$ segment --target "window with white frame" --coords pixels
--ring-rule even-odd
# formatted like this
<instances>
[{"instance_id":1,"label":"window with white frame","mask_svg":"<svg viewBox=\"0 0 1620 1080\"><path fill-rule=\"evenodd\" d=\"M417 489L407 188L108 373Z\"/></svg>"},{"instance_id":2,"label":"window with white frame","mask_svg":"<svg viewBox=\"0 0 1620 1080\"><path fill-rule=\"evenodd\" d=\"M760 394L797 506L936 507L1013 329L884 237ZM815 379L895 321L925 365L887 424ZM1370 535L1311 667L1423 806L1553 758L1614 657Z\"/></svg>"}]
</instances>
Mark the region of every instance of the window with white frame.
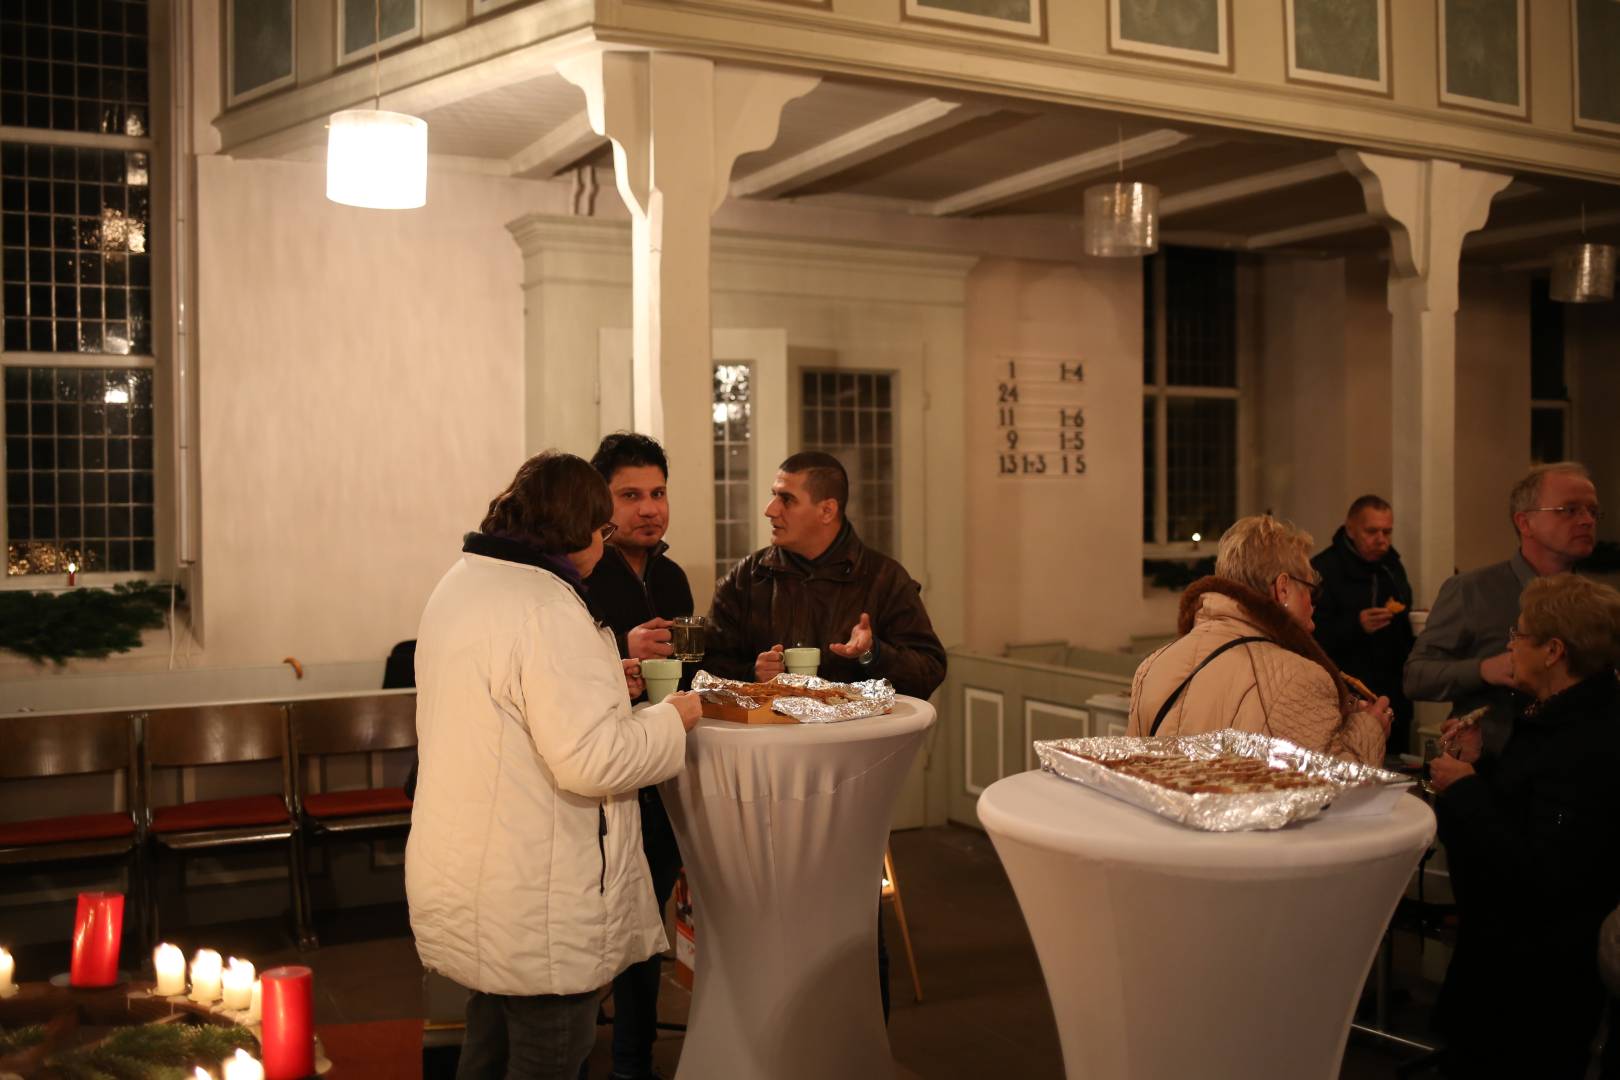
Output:
<instances>
[{"instance_id":1,"label":"window with white frame","mask_svg":"<svg viewBox=\"0 0 1620 1080\"><path fill-rule=\"evenodd\" d=\"M1238 516L1238 454L1241 395L1237 324L1237 264L1232 253L1168 247L1144 262L1144 542L1151 549L1172 552L1187 544L1216 539Z\"/></svg>"},{"instance_id":2,"label":"window with white frame","mask_svg":"<svg viewBox=\"0 0 1620 1080\"><path fill-rule=\"evenodd\" d=\"M757 498L753 490L750 465L753 404L751 370L748 364L725 363L714 366L713 435L715 487L715 580L720 581L738 563L754 550L752 537Z\"/></svg>"},{"instance_id":3,"label":"window with white frame","mask_svg":"<svg viewBox=\"0 0 1620 1080\"><path fill-rule=\"evenodd\" d=\"M803 449L829 452L843 464L851 482L847 514L865 544L876 551L894 553L896 510L896 434L893 375L888 373L804 369L801 374L801 424Z\"/></svg>"},{"instance_id":4,"label":"window with white frame","mask_svg":"<svg viewBox=\"0 0 1620 1080\"><path fill-rule=\"evenodd\" d=\"M1566 460L1571 457L1570 389L1567 382L1564 349L1564 307L1549 297L1549 282L1545 278L1532 281L1530 294L1531 396L1530 459L1536 465Z\"/></svg>"},{"instance_id":5,"label":"window with white frame","mask_svg":"<svg viewBox=\"0 0 1620 1080\"><path fill-rule=\"evenodd\" d=\"M0 306L5 492L4 532L8 578L24 580L74 567L88 573L151 572L157 563L155 431L151 169L155 159L149 134L148 27L146 0L102 0L94 3L16 5L0 35L0 118L8 132L0 146Z\"/></svg>"}]
</instances>

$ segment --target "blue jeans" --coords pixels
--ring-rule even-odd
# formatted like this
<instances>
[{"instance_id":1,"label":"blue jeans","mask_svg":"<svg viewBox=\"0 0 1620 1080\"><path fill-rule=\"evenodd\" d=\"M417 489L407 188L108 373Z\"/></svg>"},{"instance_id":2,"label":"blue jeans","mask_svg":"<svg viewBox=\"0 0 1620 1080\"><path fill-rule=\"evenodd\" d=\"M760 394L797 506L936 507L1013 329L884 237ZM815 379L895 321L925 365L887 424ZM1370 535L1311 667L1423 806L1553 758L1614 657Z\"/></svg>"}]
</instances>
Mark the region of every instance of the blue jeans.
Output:
<instances>
[{"instance_id":1,"label":"blue jeans","mask_svg":"<svg viewBox=\"0 0 1620 1080\"><path fill-rule=\"evenodd\" d=\"M573 1080L589 1054L593 1042L599 991L568 995L502 996L473 991L466 1008L467 1026L455 1080Z\"/></svg>"},{"instance_id":2,"label":"blue jeans","mask_svg":"<svg viewBox=\"0 0 1620 1080\"><path fill-rule=\"evenodd\" d=\"M626 968L613 982L612 1072L614 1077L637 1078L648 1076L652 1071L652 1050L656 1035L657 1005L661 976L661 957L655 956ZM640 811L644 852L647 859L658 911L662 913L672 893L682 862L675 836L657 789L649 787L640 791Z\"/></svg>"}]
</instances>

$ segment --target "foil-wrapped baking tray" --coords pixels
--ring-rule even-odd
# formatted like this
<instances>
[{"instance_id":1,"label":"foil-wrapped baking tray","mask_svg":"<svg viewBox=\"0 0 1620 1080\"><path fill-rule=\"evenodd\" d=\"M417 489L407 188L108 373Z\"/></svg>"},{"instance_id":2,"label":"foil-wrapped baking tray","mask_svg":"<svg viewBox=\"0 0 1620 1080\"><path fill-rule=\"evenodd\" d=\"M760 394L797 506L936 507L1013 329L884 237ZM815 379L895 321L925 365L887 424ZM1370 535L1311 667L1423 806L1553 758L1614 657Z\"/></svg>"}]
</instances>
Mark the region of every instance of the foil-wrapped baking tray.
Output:
<instances>
[{"instance_id":1,"label":"foil-wrapped baking tray","mask_svg":"<svg viewBox=\"0 0 1620 1080\"><path fill-rule=\"evenodd\" d=\"M1383 769L1331 757L1267 735L1230 729L1196 735L1153 738L1116 736L1038 741L1033 744L1043 769L1187 826L1208 831L1273 830L1329 812L1336 815L1375 815L1389 812L1411 784L1411 779ZM1174 757L1203 760L1225 755L1258 758L1320 780L1320 785L1266 792L1233 794L1179 792L1109 768L1088 758L1110 761L1135 756Z\"/></svg>"},{"instance_id":2,"label":"foil-wrapped baking tray","mask_svg":"<svg viewBox=\"0 0 1620 1080\"><path fill-rule=\"evenodd\" d=\"M770 680L774 684L813 689L838 688L857 695L860 700L838 704L827 704L808 697L779 697L769 700L772 712L792 717L802 723L833 723L889 713L893 709L896 692L887 679L875 679L852 683L840 683L814 676L783 673ZM761 708L766 701L751 697L738 689L748 684L715 676L700 670L693 677L691 688L707 699L732 703L746 709Z\"/></svg>"}]
</instances>

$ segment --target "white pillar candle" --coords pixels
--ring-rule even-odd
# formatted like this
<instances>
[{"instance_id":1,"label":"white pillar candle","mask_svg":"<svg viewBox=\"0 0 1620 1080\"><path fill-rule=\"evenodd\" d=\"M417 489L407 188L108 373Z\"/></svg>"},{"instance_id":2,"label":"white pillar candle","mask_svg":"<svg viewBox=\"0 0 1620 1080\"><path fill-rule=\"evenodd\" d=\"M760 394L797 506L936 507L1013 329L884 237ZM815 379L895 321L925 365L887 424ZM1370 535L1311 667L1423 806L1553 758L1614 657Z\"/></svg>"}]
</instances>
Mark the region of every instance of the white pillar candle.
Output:
<instances>
[{"instance_id":1,"label":"white pillar candle","mask_svg":"<svg viewBox=\"0 0 1620 1080\"><path fill-rule=\"evenodd\" d=\"M194 1068L193 1080L213 1080L211 1074L199 1066Z\"/></svg>"},{"instance_id":2,"label":"white pillar candle","mask_svg":"<svg viewBox=\"0 0 1620 1080\"><path fill-rule=\"evenodd\" d=\"M186 988L186 962L180 949L174 945L165 943L154 949L154 966L156 977L154 992L157 996L172 996L185 994Z\"/></svg>"},{"instance_id":3,"label":"white pillar candle","mask_svg":"<svg viewBox=\"0 0 1620 1080\"><path fill-rule=\"evenodd\" d=\"M0 948L0 994L9 995L14 989L13 981L15 965L14 959L7 949Z\"/></svg>"},{"instance_id":4,"label":"white pillar candle","mask_svg":"<svg viewBox=\"0 0 1620 1080\"><path fill-rule=\"evenodd\" d=\"M248 1023L258 1023L262 1021L262 982L256 978L252 985L248 1016Z\"/></svg>"},{"instance_id":5,"label":"white pillar candle","mask_svg":"<svg viewBox=\"0 0 1620 1080\"><path fill-rule=\"evenodd\" d=\"M222 994L224 1006L229 1009L244 1010L250 1007L253 985L255 981L255 971L253 963L232 957L222 976Z\"/></svg>"},{"instance_id":6,"label":"white pillar candle","mask_svg":"<svg viewBox=\"0 0 1620 1080\"><path fill-rule=\"evenodd\" d=\"M234 1055L223 1062L223 1080L265 1080L265 1071L263 1065L244 1050L237 1049Z\"/></svg>"},{"instance_id":7,"label":"white pillar candle","mask_svg":"<svg viewBox=\"0 0 1620 1080\"><path fill-rule=\"evenodd\" d=\"M206 1004L219 999L221 992L222 964L220 954L216 951L208 949L200 949L191 962L191 1000Z\"/></svg>"}]
</instances>

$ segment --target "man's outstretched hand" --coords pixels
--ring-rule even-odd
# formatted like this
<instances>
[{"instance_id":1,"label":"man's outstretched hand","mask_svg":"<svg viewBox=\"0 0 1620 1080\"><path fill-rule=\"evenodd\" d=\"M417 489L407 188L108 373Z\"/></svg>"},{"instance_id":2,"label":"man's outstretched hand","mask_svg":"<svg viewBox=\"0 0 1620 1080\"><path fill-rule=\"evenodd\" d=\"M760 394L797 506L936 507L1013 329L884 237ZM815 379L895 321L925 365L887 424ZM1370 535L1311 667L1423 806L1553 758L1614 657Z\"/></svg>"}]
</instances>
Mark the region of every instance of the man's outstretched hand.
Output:
<instances>
[{"instance_id":1,"label":"man's outstretched hand","mask_svg":"<svg viewBox=\"0 0 1620 1080\"><path fill-rule=\"evenodd\" d=\"M846 658L857 659L872 649L874 640L869 613L862 613L859 621L851 630L848 641L844 643L830 643L828 647L835 654Z\"/></svg>"}]
</instances>

